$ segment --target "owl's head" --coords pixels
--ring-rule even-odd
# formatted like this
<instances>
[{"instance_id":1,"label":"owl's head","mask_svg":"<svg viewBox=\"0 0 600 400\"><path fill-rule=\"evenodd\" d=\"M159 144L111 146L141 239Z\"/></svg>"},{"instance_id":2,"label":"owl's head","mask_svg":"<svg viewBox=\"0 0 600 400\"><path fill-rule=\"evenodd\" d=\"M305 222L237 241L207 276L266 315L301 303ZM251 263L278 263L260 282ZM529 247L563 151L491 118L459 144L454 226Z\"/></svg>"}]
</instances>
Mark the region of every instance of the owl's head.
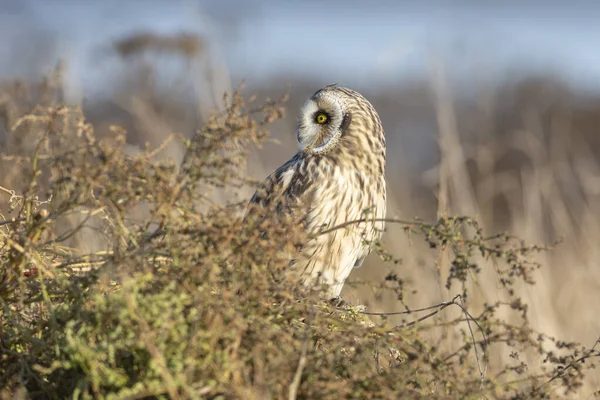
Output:
<instances>
[{"instance_id":1,"label":"owl's head","mask_svg":"<svg viewBox=\"0 0 600 400\"><path fill-rule=\"evenodd\" d=\"M351 131L353 126L362 121L360 125L364 128L368 128L364 123L365 115L377 119L373 123L381 127L377 114L369 102L357 92L346 88L331 85L317 91L302 107L299 114L296 136L300 150L310 154L323 154L335 148L346 134Z\"/></svg>"}]
</instances>

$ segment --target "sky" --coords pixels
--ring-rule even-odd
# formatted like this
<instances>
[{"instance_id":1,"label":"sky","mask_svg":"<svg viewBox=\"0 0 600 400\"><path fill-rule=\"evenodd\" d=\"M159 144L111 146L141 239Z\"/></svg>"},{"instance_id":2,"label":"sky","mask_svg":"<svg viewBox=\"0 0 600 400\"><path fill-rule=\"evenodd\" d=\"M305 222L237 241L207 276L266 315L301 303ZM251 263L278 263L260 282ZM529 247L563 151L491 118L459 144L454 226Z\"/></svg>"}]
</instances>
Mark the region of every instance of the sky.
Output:
<instances>
[{"instance_id":1,"label":"sky","mask_svg":"<svg viewBox=\"0 0 600 400\"><path fill-rule=\"evenodd\" d=\"M211 44L211 56L223 61L236 79L269 80L276 76L309 77L327 83L352 82L358 85L384 85L427 75L432 61L440 61L467 85L473 74L486 74L498 80L515 71L544 71L562 76L578 89L600 90L600 2L512 1L371 1L197 0L0 0L0 33L4 39L0 45L0 77L37 74L63 57L89 94L102 89L103 79L117 61L107 51L112 40L139 31L162 33L193 32L207 38Z\"/></svg>"}]
</instances>

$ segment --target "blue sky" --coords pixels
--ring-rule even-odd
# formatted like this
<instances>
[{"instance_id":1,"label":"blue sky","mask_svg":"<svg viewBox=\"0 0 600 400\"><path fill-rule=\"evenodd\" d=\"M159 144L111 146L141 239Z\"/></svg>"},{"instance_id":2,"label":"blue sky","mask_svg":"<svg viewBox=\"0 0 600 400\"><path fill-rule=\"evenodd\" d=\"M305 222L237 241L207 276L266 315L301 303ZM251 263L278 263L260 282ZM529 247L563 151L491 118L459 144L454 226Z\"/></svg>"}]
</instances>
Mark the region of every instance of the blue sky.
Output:
<instances>
[{"instance_id":1,"label":"blue sky","mask_svg":"<svg viewBox=\"0 0 600 400\"><path fill-rule=\"evenodd\" d=\"M562 75L579 88L600 88L600 2L573 2L531 1L525 5L515 1L493 2L483 1L323 1L229 0L213 1L181 0L3 0L0 6L0 33L5 39L0 45L0 75L12 76L34 73L50 65L59 57L67 58L88 91L101 88L103 75L115 65L110 56L98 58L98 50L107 49L111 40L131 32L143 30L164 33L187 31L196 32L210 38L215 52L226 61L235 77L262 80L277 75L309 76L326 83L351 81L361 85L395 82L428 73L427 66L430 59L440 59L460 77L468 79L475 73L502 78L508 71L540 69Z\"/></svg>"}]
</instances>

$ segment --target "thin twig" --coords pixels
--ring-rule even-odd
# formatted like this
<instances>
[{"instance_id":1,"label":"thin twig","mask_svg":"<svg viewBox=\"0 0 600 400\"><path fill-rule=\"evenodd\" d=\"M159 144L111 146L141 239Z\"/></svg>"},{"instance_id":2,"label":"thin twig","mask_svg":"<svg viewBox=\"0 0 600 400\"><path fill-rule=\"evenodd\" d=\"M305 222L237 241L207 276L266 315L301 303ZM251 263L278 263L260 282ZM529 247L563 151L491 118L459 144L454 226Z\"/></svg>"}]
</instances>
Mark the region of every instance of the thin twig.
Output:
<instances>
[{"instance_id":1,"label":"thin twig","mask_svg":"<svg viewBox=\"0 0 600 400\"><path fill-rule=\"evenodd\" d=\"M377 373L381 373L381 369L379 357L379 350L377 347L375 350L375 354L374 356L376 369Z\"/></svg>"},{"instance_id":2,"label":"thin twig","mask_svg":"<svg viewBox=\"0 0 600 400\"><path fill-rule=\"evenodd\" d=\"M472 339L477 363L481 379L483 384L488 366L486 361L482 368L481 356L485 356L485 353L479 354L477 347L477 343L470 322L473 321L481 333L482 334L484 346L481 348L487 347L489 343L484 331L479 323L467 310L463 303L462 295L458 294L450 301L444 302L431 306L418 309L395 312L361 312L361 314L383 316L402 315L431 310L435 310L417 319L407 323L395 326L395 329L413 326L416 324L434 316L444 309L452 305L457 305L465 315L465 319Z\"/></svg>"},{"instance_id":3,"label":"thin twig","mask_svg":"<svg viewBox=\"0 0 600 400\"><path fill-rule=\"evenodd\" d=\"M486 361L484 368L482 369L479 353L477 349L477 344L475 340L474 334L470 323L471 319L476 324L480 331L483 337L485 344L487 348L488 341L486 336L482 328L477 321L466 309L463 303L462 296L458 295L460 303L456 303L462 310L466 317L467 325L472 339L477 363L482 383L483 384L487 370L488 365ZM485 356L485 353L481 354Z\"/></svg>"},{"instance_id":4,"label":"thin twig","mask_svg":"<svg viewBox=\"0 0 600 400\"><path fill-rule=\"evenodd\" d=\"M422 308L410 310L393 312L373 312L361 311L360 314L368 315L381 316L390 316L397 315L410 314L425 311L442 307L447 306L453 304L451 300L450 302L444 302L434 305Z\"/></svg>"},{"instance_id":5,"label":"thin twig","mask_svg":"<svg viewBox=\"0 0 600 400\"><path fill-rule=\"evenodd\" d=\"M457 304L456 301L460 296L461 295L457 295L449 302L443 302L431 308L433 308L437 307L437 309L436 310L408 323L399 325L395 327L396 329L401 328L408 327L412 326L429 318L436 315L437 314L444 309L452 305Z\"/></svg>"},{"instance_id":6,"label":"thin twig","mask_svg":"<svg viewBox=\"0 0 600 400\"><path fill-rule=\"evenodd\" d=\"M600 351L596 351L596 347L600 344L600 336L598 338L590 350L586 351L583 355L570 363L565 367L558 370L545 384L545 385L550 383L555 380L563 376L566 372L568 370L572 368L577 364L582 362L589 358L600 357Z\"/></svg>"},{"instance_id":7,"label":"thin twig","mask_svg":"<svg viewBox=\"0 0 600 400\"><path fill-rule=\"evenodd\" d=\"M0 221L0 226L1 226L5 225L19 222L23 222L27 220L24 218L13 218L9 220L4 220Z\"/></svg>"},{"instance_id":8,"label":"thin twig","mask_svg":"<svg viewBox=\"0 0 600 400\"><path fill-rule=\"evenodd\" d=\"M16 194L14 190L9 189L5 188L2 186L0 186L0 190L1 190L12 196L16 196L14 195Z\"/></svg>"},{"instance_id":9,"label":"thin twig","mask_svg":"<svg viewBox=\"0 0 600 400\"><path fill-rule=\"evenodd\" d=\"M309 316L305 322L305 330L301 353L300 357L295 374L289 389L288 400L296 400L300 384L303 371L307 363L307 356L309 344L309 336L308 332L312 323L315 313L315 308L313 303Z\"/></svg>"},{"instance_id":10,"label":"thin twig","mask_svg":"<svg viewBox=\"0 0 600 400\"><path fill-rule=\"evenodd\" d=\"M319 231L316 235L321 235L326 234L332 232L336 230L342 229L350 225L361 223L370 222L385 222L401 224L408 225L416 225L427 226L431 225L417 220L413 221L409 221L401 219L395 218L362 218L364 219L359 219L348 221L324 230Z\"/></svg>"}]
</instances>

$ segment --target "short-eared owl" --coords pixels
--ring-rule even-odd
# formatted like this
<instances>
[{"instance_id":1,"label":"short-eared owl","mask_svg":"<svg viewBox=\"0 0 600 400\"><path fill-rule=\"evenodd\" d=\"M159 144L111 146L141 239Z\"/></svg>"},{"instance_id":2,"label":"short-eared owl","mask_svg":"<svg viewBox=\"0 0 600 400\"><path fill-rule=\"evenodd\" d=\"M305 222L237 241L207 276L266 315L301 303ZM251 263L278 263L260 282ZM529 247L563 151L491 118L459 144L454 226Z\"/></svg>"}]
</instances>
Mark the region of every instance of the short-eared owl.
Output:
<instances>
[{"instance_id":1,"label":"short-eared owl","mask_svg":"<svg viewBox=\"0 0 600 400\"><path fill-rule=\"evenodd\" d=\"M300 274L306 284L323 283L328 284L331 297L338 297L347 278L353 268L359 267L370 251L372 243L380 238L384 227L383 219L386 211L385 163L386 147L384 133L379 116L371 104L358 92L346 88L330 85L316 92L300 110L296 134L299 150L291 159L280 167L265 180L250 201L249 212L254 207L275 206L279 213L293 213L300 218L303 228L309 236L295 255L292 268ZM366 219L366 222L354 223L335 229L346 222Z\"/></svg>"}]
</instances>

